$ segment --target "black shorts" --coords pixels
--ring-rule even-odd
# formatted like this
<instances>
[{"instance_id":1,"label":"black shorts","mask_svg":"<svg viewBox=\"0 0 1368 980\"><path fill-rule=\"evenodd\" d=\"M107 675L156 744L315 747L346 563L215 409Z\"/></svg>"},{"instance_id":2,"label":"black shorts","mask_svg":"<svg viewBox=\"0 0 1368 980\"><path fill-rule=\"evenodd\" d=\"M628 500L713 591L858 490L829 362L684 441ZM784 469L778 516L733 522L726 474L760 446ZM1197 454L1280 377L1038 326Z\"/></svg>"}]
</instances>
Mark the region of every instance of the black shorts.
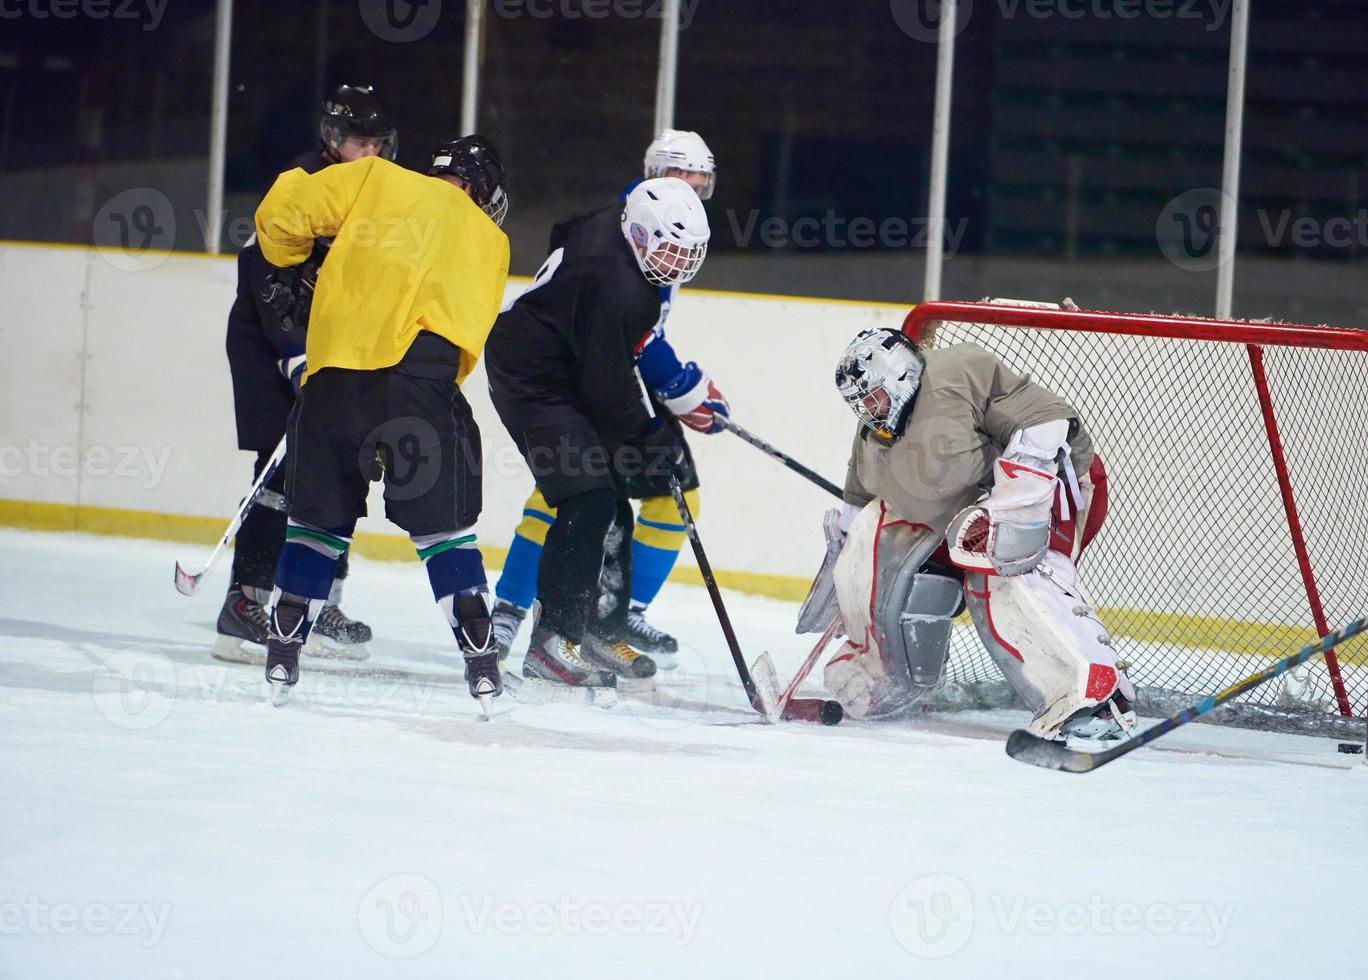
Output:
<instances>
[{"instance_id":1,"label":"black shorts","mask_svg":"<svg viewBox=\"0 0 1368 980\"><path fill-rule=\"evenodd\" d=\"M289 514L294 521L345 534L365 512L369 483L383 479L387 518L413 536L432 535L474 526L482 507L480 433L469 406L455 382L456 364L422 359L423 348L434 349L429 337L455 352L455 346L423 333L400 364L377 372L326 368L309 378L291 416L286 491L290 503Z\"/></svg>"},{"instance_id":2,"label":"black shorts","mask_svg":"<svg viewBox=\"0 0 1368 980\"><path fill-rule=\"evenodd\" d=\"M509 432L532 473L538 489L553 508L572 496L595 490L611 489L619 499L670 496L671 460L677 460L682 440L663 422L643 439L610 449L606 447L589 421L576 413L566 412L562 423ZM695 477L686 489L697 486Z\"/></svg>"}]
</instances>

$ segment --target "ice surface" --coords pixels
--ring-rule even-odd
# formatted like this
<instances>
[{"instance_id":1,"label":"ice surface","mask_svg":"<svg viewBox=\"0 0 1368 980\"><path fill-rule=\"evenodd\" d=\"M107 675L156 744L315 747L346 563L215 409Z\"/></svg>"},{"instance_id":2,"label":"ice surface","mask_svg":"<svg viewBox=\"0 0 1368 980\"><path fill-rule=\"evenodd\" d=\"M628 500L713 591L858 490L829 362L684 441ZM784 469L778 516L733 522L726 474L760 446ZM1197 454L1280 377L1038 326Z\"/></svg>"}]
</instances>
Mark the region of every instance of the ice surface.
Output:
<instances>
[{"instance_id":1,"label":"ice surface","mask_svg":"<svg viewBox=\"0 0 1368 980\"><path fill-rule=\"evenodd\" d=\"M627 700L612 708L499 704L493 723L479 722L419 565L354 562L345 607L375 627L374 657L362 666L306 660L297 703L281 710L267 705L258 667L224 665L208 657L224 570L187 600L172 589L173 561L200 553L191 546L0 530L0 978L714 977L939 975L968 977L1193 976L1291 977L1353 973L1366 950L1358 925L1368 854L1363 828L1368 766L1322 739L1191 727L1094 774L1078 777L1036 770L1008 760L1001 743L1022 717L1013 711L937 716L902 724L760 725L748 711L703 590L669 586L652 616L693 648L655 704ZM792 635L793 605L733 595L728 603L748 658L769 648L785 682L810 642Z\"/></svg>"}]
</instances>

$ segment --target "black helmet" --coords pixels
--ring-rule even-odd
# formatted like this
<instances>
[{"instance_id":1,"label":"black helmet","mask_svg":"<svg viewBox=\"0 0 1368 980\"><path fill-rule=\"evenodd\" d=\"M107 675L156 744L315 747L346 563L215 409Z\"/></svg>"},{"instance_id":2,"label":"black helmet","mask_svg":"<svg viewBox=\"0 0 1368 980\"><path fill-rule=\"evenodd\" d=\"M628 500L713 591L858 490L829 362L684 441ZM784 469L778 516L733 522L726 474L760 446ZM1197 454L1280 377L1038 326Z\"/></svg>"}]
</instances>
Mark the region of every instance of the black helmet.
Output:
<instances>
[{"instance_id":1,"label":"black helmet","mask_svg":"<svg viewBox=\"0 0 1368 980\"><path fill-rule=\"evenodd\" d=\"M428 176L451 175L459 177L470 187L473 199L498 225L502 224L508 209L508 198L505 187L505 175L498 153L490 142L476 133L444 144L434 152L432 162L427 172Z\"/></svg>"},{"instance_id":2,"label":"black helmet","mask_svg":"<svg viewBox=\"0 0 1368 980\"><path fill-rule=\"evenodd\" d=\"M382 140L381 156L392 161L397 153L397 134L385 105L372 86L343 84L337 87L323 104L320 133L325 146L337 153L343 140L349 137L357 137Z\"/></svg>"}]
</instances>

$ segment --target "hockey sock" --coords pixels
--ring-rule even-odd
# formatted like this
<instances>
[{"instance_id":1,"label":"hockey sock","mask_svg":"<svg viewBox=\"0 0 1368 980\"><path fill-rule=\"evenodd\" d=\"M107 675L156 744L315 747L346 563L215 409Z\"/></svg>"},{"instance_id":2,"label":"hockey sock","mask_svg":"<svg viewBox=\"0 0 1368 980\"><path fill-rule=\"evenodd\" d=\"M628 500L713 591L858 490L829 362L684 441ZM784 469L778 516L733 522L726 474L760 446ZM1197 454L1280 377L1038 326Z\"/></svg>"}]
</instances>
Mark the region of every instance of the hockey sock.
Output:
<instances>
[{"instance_id":1,"label":"hockey sock","mask_svg":"<svg viewBox=\"0 0 1368 980\"><path fill-rule=\"evenodd\" d=\"M537 595L542 608L539 626L554 631L573 643L581 642L591 607L597 599L600 574L603 566L605 537L619 508L613 490L599 489L576 495L561 502L555 522L547 533L537 581Z\"/></svg>"},{"instance_id":2,"label":"hockey sock","mask_svg":"<svg viewBox=\"0 0 1368 980\"><path fill-rule=\"evenodd\" d=\"M620 635L626 629L630 589L633 578L633 513L629 500L618 501L614 520L605 537L603 564L599 582L600 594L593 608L593 619L596 631L605 636Z\"/></svg>"},{"instance_id":3,"label":"hockey sock","mask_svg":"<svg viewBox=\"0 0 1368 980\"><path fill-rule=\"evenodd\" d=\"M248 510L235 537L232 570L232 584L268 590L273 587L273 577L284 539L288 505L283 493L285 470L283 465L277 468L254 505ZM272 455L270 451L260 454L254 466L254 478L259 476Z\"/></svg>"},{"instance_id":4,"label":"hockey sock","mask_svg":"<svg viewBox=\"0 0 1368 980\"><path fill-rule=\"evenodd\" d=\"M679 522L678 511L672 497L653 497L642 501L631 548L631 599L634 606L645 608L655 599L673 569L686 539L684 526ZM699 494L696 489L685 492L685 498L695 518L699 511Z\"/></svg>"},{"instance_id":5,"label":"hockey sock","mask_svg":"<svg viewBox=\"0 0 1368 980\"><path fill-rule=\"evenodd\" d=\"M496 587L496 596L523 609L529 609L537 596L537 576L546 535L556 518L557 511L549 506L539 491L535 490L525 505L522 519L517 528Z\"/></svg>"},{"instance_id":6,"label":"hockey sock","mask_svg":"<svg viewBox=\"0 0 1368 980\"><path fill-rule=\"evenodd\" d=\"M427 571L435 600L443 611L463 652L483 652L488 644L490 622L487 580L475 533L470 528L456 531L412 537L415 548Z\"/></svg>"},{"instance_id":7,"label":"hockey sock","mask_svg":"<svg viewBox=\"0 0 1368 980\"><path fill-rule=\"evenodd\" d=\"M330 593L337 560L349 547L351 528L330 531L300 524L290 519L286 529L285 541L276 570L275 584L280 591L311 599L326 600Z\"/></svg>"}]
</instances>

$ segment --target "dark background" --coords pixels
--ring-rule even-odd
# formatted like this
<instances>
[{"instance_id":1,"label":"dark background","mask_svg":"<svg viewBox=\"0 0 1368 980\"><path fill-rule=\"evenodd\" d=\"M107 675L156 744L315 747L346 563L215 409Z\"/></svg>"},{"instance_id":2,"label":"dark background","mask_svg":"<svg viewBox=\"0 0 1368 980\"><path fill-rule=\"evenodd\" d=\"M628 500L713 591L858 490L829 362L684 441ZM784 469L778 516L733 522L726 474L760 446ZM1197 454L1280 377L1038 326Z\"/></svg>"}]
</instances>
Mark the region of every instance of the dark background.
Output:
<instances>
[{"instance_id":1,"label":"dark background","mask_svg":"<svg viewBox=\"0 0 1368 980\"><path fill-rule=\"evenodd\" d=\"M1026 0L975 0L957 42L948 207L951 226L963 231L946 266L946 296L1074 297L1086 305L1211 313L1215 273L1176 265L1160 250L1155 224L1174 197L1220 183L1229 33L1225 9L1173 0L1171 16L1122 17L1112 0L1073 0L1026 9ZM740 234L754 218L919 219L925 212L936 46L901 29L916 1L685 0L690 19L681 32L676 126L700 130L719 158L719 190L709 206L715 236L699 286L900 302L918 298L922 251L913 245L854 248L842 238L799 248ZM202 251L215 5L204 0L169 0L154 30L144 5L138 18L36 17L29 6L0 23L0 236L12 240L87 242L100 204L129 187L156 187L176 208L176 248ZM1361 287L1367 229L1340 243L1269 234L1281 221L1353 219L1368 207L1368 0L1253 0L1243 158L1237 313L1368 325L1368 298ZM591 20L576 0L537 0L537 13L506 5L487 14L479 128L501 148L510 172L514 272L528 274L540 263L551 221L609 200L640 171L641 153L652 135L660 21L619 12ZM355 0L238 0L235 6L226 187L230 216L247 217L279 168L315 143L322 94L341 81L376 84L398 121L401 164L421 168L434 145L457 134L465 2L447 0L434 30L419 42L392 44L367 29ZM228 226L224 249L242 244Z\"/></svg>"}]
</instances>

